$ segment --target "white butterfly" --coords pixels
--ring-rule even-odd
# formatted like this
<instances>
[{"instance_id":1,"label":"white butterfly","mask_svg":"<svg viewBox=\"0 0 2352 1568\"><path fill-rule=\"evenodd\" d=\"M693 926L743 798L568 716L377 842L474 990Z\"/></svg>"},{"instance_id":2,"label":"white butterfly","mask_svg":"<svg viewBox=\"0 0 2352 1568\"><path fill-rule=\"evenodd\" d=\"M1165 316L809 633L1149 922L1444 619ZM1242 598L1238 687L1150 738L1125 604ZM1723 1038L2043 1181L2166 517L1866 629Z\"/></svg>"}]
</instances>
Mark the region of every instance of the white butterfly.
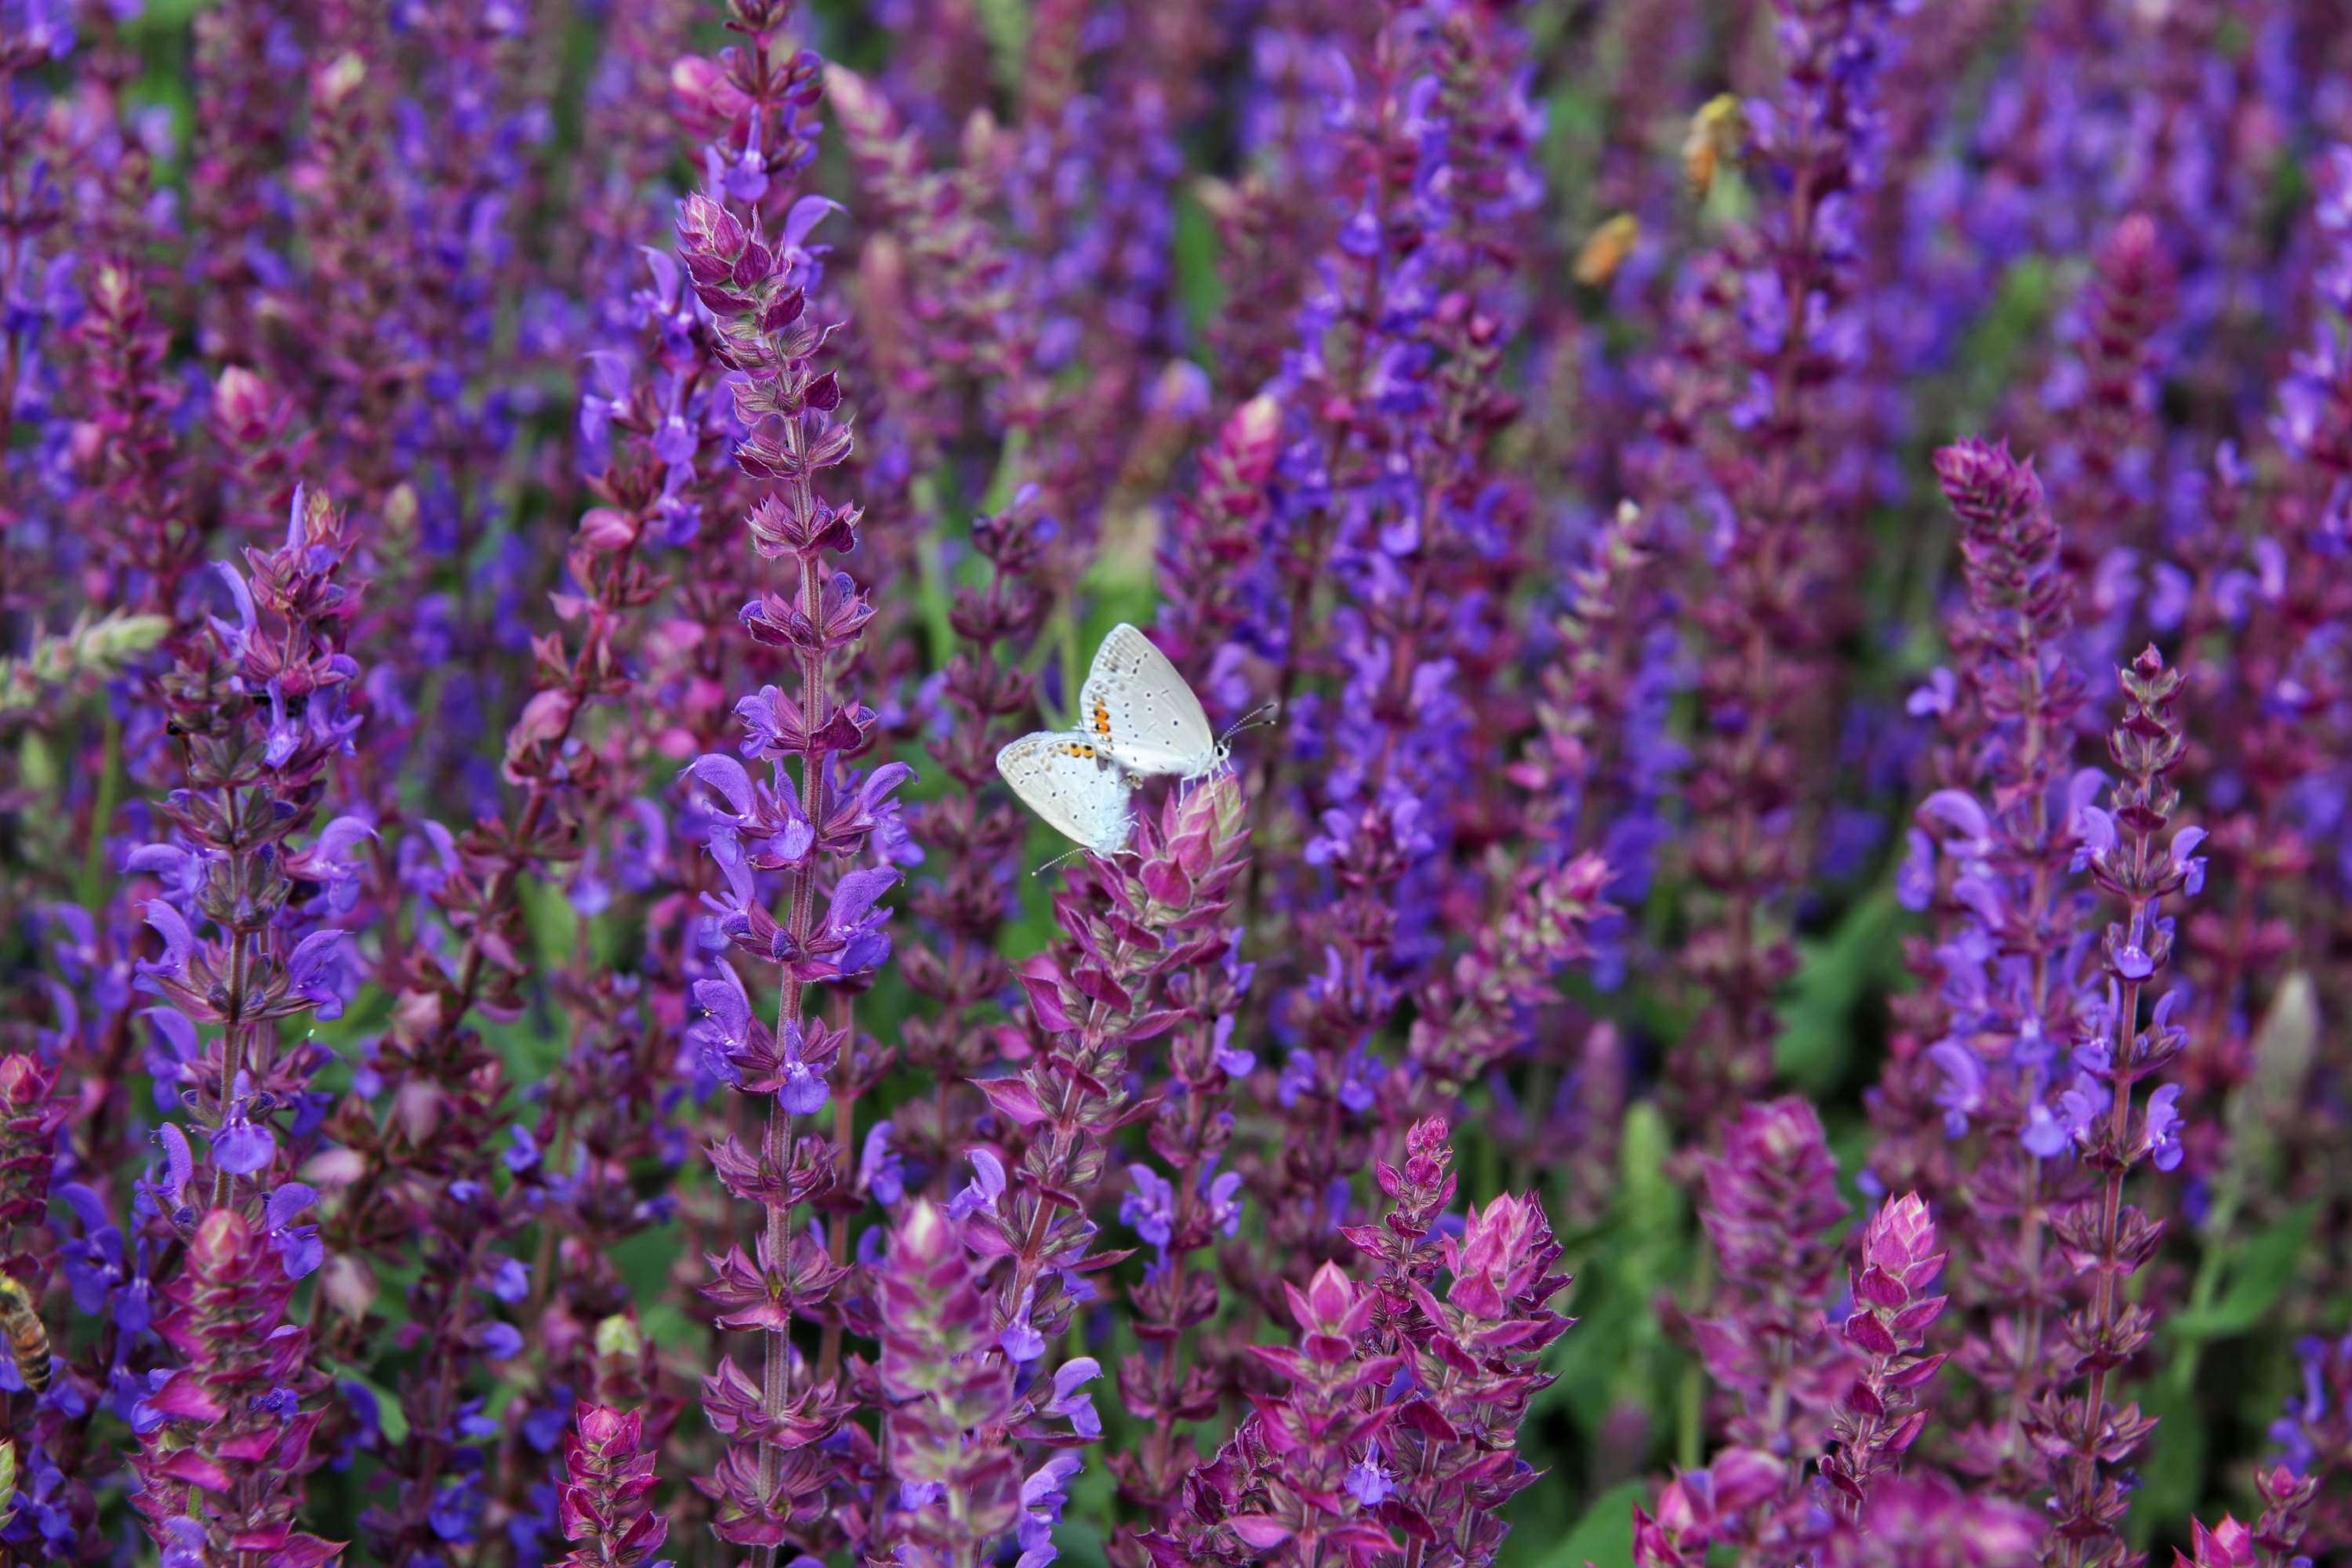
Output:
<instances>
[{"instance_id":1,"label":"white butterfly","mask_svg":"<svg viewBox=\"0 0 2352 1568\"><path fill-rule=\"evenodd\" d=\"M1226 760L1229 748L1215 738L1202 703L1166 656L1130 624L1114 626L1098 648L1080 697L1079 717L1083 730L1121 766L1138 776L1172 775L1188 780L1211 773Z\"/></svg>"},{"instance_id":2,"label":"white butterfly","mask_svg":"<svg viewBox=\"0 0 2352 1568\"><path fill-rule=\"evenodd\" d=\"M1126 847L1131 827L1129 805L1136 782L1084 732L1039 731L1025 735L999 750L996 769L1025 804L1053 827L1097 856L1113 856Z\"/></svg>"},{"instance_id":3,"label":"white butterfly","mask_svg":"<svg viewBox=\"0 0 2352 1568\"><path fill-rule=\"evenodd\" d=\"M1024 803L1055 828L1097 855L1111 855L1125 847L1130 828L1130 798L1140 777L1170 774L1190 780L1221 766L1229 752L1212 731L1202 705L1167 658L1129 624L1114 626L1098 650L1080 695L1078 730L1029 733L998 752L997 770Z\"/></svg>"}]
</instances>

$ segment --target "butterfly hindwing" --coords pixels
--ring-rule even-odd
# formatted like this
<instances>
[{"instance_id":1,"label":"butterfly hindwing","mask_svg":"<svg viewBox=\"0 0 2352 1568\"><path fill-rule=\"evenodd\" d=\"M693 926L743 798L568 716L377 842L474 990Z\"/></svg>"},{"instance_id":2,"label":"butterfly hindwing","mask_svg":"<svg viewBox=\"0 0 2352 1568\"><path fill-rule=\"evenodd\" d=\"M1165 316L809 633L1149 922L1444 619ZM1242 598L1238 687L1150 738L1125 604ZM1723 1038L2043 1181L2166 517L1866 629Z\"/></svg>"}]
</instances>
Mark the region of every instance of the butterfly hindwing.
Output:
<instances>
[{"instance_id":1,"label":"butterfly hindwing","mask_svg":"<svg viewBox=\"0 0 2352 1568\"><path fill-rule=\"evenodd\" d=\"M1087 737L1123 767L1137 774L1195 777L1212 771L1223 759L1202 703L1169 659L1133 626L1123 623L1113 627L1099 647L1081 692L1079 721Z\"/></svg>"},{"instance_id":2,"label":"butterfly hindwing","mask_svg":"<svg viewBox=\"0 0 2352 1568\"><path fill-rule=\"evenodd\" d=\"M1003 747L996 759L997 770L1024 802L1047 824L1096 855L1109 856L1125 848L1130 829L1129 803L1134 783L1087 733L1042 731L1030 733Z\"/></svg>"}]
</instances>

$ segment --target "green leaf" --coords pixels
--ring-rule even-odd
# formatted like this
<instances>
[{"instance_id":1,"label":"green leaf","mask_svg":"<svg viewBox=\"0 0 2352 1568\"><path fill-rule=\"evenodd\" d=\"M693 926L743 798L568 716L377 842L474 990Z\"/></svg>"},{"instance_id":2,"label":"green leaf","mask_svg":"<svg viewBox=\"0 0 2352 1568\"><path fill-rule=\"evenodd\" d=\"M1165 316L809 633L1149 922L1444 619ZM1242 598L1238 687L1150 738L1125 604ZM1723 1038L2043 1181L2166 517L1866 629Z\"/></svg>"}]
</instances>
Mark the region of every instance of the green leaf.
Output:
<instances>
[{"instance_id":1,"label":"green leaf","mask_svg":"<svg viewBox=\"0 0 2352 1568\"><path fill-rule=\"evenodd\" d=\"M517 900L521 906L538 964L544 969L562 969L572 962L582 940L581 922L562 884L541 877L526 875L517 879Z\"/></svg>"},{"instance_id":2,"label":"green leaf","mask_svg":"<svg viewBox=\"0 0 2352 1568\"><path fill-rule=\"evenodd\" d=\"M2280 1223L2245 1244L2231 1273L2230 1281L2220 1300L2203 1309L2191 1308L2173 1314L2165 1324L2170 1333L2188 1340L2203 1341L2233 1337L2250 1332L2267 1318L2294 1276L2306 1247L2316 1215L2317 1199L2299 1207Z\"/></svg>"},{"instance_id":3,"label":"green leaf","mask_svg":"<svg viewBox=\"0 0 2352 1568\"><path fill-rule=\"evenodd\" d=\"M1173 229L1171 246L1174 291L1195 339L1202 339L1224 305L1225 289L1218 271L1220 244L1214 223L1190 183L1178 184L1173 204Z\"/></svg>"},{"instance_id":4,"label":"green leaf","mask_svg":"<svg viewBox=\"0 0 2352 1568\"><path fill-rule=\"evenodd\" d=\"M1644 1100L1629 1106L1621 1126L1620 1184L1615 1205L1634 1241L1627 1272L1636 1289L1647 1291L1660 1284L1663 1257L1681 1236L1684 1223L1684 1194L1664 1170L1673 1147L1673 1136L1656 1103Z\"/></svg>"},{"instance_id":5,"label":"green leaf","mask_svg":"<svg viewBox=\"0 0 2352 1568\"><path fill-rule=\"evenodd\" d=\"M1028 0L979 0L973 7L982 33L989 45L995 74L1002 86L1017 94L1023 85L1032 18Z\"/></svg>"},{"instance_id":6,"label":"green leaf","mask_svg":"<svg viewBox=\"0 0 2352 1568\"><path fill-rule=\"evenodd\" d=\"M1899 972L1901 922L1890 889L1880 888L1848 911L1825 942L1800 944L1801 963L1780 1008L1780 1031L1775 1046L1775 1067L1796 1086L1817 1099L1838 1089L1852 1069L1856 1047L1855 1014L1869 993L1887 986Z\"/></svg>"},{"instance_id":7,"label":"green leaf","mask_svg":"<svg viewBox=\"0 0 2352 1568\"><path fill-rule=\"evenodd\" d=\"M2157 1534L2182 1535L2203 1490L2207 1455L2207 1428L2193 1394L2176 1387L2172 1379L2159 1377L2136 1392L2144 1412L2158 1418L2157 1429L2138 1468L2142 1482L2126 1524L2127 1536L2136 1549L2145 1550Z\"/></svg>"},{"instance_id":8,"label":"green leaf","mask_svg":"<svg viewBox=\"0 0 2352 1568\"><path fill-rule=\"evenodd\" d=\"M1582 1568L1588 1561L1597 1568L1631 1568L1633 1558L1632 1508L1648 1500L1648 1483L1637 1479L1621 1483L1598 1498L1561 1543L1539 1562L1539 1568Z\"/></svg>"}]
</instances>

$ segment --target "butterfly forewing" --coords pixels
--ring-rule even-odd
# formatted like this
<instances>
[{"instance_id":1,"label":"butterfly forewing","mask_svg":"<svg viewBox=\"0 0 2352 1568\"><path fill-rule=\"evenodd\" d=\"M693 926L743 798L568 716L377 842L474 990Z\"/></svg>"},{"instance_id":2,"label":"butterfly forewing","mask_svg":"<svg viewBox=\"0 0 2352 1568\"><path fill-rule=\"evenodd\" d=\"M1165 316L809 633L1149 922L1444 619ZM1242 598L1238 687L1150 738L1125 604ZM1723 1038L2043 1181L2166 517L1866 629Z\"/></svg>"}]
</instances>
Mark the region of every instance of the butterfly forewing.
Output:
<instances>
[{"instance_id":1,"label":"butterfly forewing","mask_svg":"<svg viewBox=\"0 0 2352 1568\"><path fill-rule=\"evenodd\" d=\"M1212 771L1223 759L1201 701L1169 659L1134 626L1123 623L1111 629L1097 652L1082 691L1080 721L1090 739L1123 767L1137 774L1195 777Z\"/></svg>"},{"instance_id":2,"label":"butterfly forewing","mask_svg":"<svg viewBox=\"0 0 2352 1568\"><path fill-rule=\"evenodd\" d=\"M999 772L1022 800L1050 826L1096 855L1109 856L1126 847L1130 827L1129 803L1133 782L1087 732L1040 732L1024 736L1002 748L995 762Z\"/></svg>"}]
</instances>

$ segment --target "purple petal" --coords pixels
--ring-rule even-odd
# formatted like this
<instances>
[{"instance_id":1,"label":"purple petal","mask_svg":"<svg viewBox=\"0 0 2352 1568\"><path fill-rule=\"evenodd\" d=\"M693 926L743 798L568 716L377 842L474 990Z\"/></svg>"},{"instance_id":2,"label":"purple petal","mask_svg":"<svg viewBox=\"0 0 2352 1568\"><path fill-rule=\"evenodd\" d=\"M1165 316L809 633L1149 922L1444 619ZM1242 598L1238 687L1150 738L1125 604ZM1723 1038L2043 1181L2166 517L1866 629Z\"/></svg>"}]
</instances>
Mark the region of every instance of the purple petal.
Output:
<instances>
[{"instance_id":1,"label":"purple petal","mask_svg":"<svg viewBox=\"0 0 2352 1568\"><path fill-rule=\"evenodd\" d=\"M1990 823L1979 803L1971 795L1960 790L1946 788L1933 792L1917 810L1920 816L1937 819L1957 829L1972 841L1982 843L1990 837Z\"/></svg>"},{"instance_id":2,"label":"purple petal","mask_svg":"<svg viewBox=\"0 0 2352 1568\"><path fill-rule=\"evenodd\" d=\"M185 1134L177 1124L166 1122L159 1129L157 1138L164 1152L165 1170L162 1189L174 1202L178 1201L192 1176L194 1166L193 1153Z\"/></svg>"},{"instance_id":3,"label":"purple petal","mask_svg":"<svg viewBox=\"0 0 2352 1568\"><path fill-rule=\"evenodd\" d=\"M322 976L350 933L340 929L318 931L301 940L288 957L287 967L289 979L299 987L313 984Z\"/></svg>"},{"instance_id":4,"label":"purple petal","mask_svg":"<svg viewBox=\"0 0 2352 1568\"><path fill-rule=\"evenodd\" d=\"M176 909L159 899L144 905L144 919L163 939L166 951L162 961L151 965L142 961L142 971L170 973L184 970L194 943L194 934L188 923Z\"/></svg>"},{"instance_id":5,"label":"purple petal","mask_svg":"<svg viewBox=\"0 0 2352 1568\"><path fill-rule=\"evenodd\" d=\"M226 585L237 609L242 632L248 637L258 628L255 604L249 589L243 577L233 565L226 562L214 562L214 568Z\"/></svg>"},{"instance_id":6,"label":"purple petal","mask_svg":"<svg viewBox=\"0 0 2352 1568\"><path fill-rule=\"evenodd\" d=\"M299 1214L315 1203L318 1196L316 1190L301 1183L286 1183L274 1189L265 1200L265 1228L273 1231L282 1229Z\"/></svg>"},{"instance_id":7,"label":"purple petal","mask_svg":"<svg viewBox=\"0 0 2352 1568\"><path fill-rule=\"evenodd\" d=\"M786 246L800 246L819 221L832 213L845 210L839 204L821 195L809 195L797 199L788 213L781 234Z\"/></svg>"},{"instance_id":8,"label":"purple petal","mask_svg":"<svg viewBox=\"0 0 2352 1568\"><path fill-rule=\"evenodd\" d=\"M249 1174L267 1167L275 1152L274 1138L267 1129L245 1121L238 1121L216 1131L213 1139L213 1155L215 1163L219 1168L232 1174Z\"/></svg>"},{"instance_id":9,"label":"purple petal","mask_svg":"<svg viewBox=\"0 0 2352 1568\"><path fill-rule=\"evenodd\" d=\"M728 801L739 819L749 821L757 816L757 794L750 775L740 762L722 753L707 753L698 757L684 770L684 773L694 777L721 794Z\"/></svg>"},{"instance_id":10,"label":"purple petal","mask_svg":"<svg viewBox=\"0 0 2352 1568\"><path fill-rule=\"evenodd\" d=\"M896 868L865 868L844 875L836 886L827 917L828 924L838 931L852 927L863 919L877 900L900 879Z\"/></svg>"},{"instance_id":11,"label":"purple petal","mask_svg":"<svg viewBox=\"0 0 2352 1568\"><path fill-rule=\"evenodd\" d=\"M320 830L315 847L316 855L323 858L340 858L347 849L362 839L376 839L379 836L374 827L361 817L347 815L335 817Z\"/></svg>"}]
</instances>

